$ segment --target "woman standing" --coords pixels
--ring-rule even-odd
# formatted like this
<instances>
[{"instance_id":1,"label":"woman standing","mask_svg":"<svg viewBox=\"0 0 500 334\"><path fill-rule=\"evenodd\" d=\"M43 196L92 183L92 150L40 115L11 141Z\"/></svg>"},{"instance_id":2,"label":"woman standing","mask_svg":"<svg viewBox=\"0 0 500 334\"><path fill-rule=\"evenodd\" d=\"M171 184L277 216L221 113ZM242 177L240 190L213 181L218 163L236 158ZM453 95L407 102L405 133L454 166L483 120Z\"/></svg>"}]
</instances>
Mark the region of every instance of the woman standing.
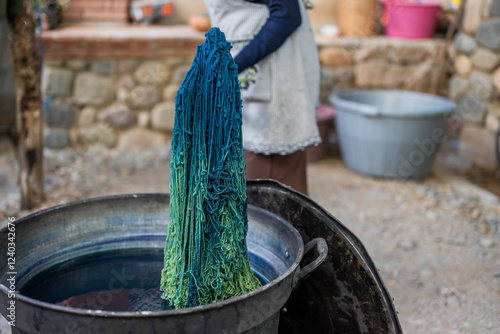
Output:
<instances>
[{"instance_id":1,"label":"woman standing","mask_svg":"<svg viewBox=\"0 0 500 334\"><path fill-rule=\"evenodd\" d=\"M247 179L275 179L307 195L306 162L305 148L321 143L315 113L319 97L320 79L320 69L316 45L306 8L302 0L204 0L212 25L219 27L233 47L232 53L240 74L243 121L243 146L245 150L246 170Z\"/></svg>"}]
</instances>

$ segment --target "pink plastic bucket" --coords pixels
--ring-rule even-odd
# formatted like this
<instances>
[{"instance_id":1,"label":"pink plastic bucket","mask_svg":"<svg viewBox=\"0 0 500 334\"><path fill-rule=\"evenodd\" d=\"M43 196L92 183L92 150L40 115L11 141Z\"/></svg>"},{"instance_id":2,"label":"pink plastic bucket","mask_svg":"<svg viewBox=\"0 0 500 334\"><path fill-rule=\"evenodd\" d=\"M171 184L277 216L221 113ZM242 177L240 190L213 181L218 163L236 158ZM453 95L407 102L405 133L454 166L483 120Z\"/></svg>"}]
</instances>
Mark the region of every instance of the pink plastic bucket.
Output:
<instances>
[{"instance_id":1,"label":"pink plastic bucket","mask_svg":"<svg viewBox=\"0 0 500 334\"><path fill-rule=\"evenodd\" d=\"M422 38L428 38L433 36L435 29L438 14L441 8L441 4L428 2L424 3L409 2L403 1L381 1L384 7L383 22L385 26L385 34L390 37L397 37L413 39Z\"/></svg>"}]
</instances>

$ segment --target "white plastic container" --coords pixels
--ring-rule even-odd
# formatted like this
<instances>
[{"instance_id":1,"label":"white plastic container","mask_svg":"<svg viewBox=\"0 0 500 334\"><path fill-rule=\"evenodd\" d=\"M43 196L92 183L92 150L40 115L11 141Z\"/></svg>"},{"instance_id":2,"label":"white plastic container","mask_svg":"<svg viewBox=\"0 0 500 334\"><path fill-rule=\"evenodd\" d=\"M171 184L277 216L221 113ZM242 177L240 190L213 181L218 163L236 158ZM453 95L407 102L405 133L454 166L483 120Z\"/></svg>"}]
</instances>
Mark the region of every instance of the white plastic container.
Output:
<instances>
[{"instance_id":1,"label":"white plastic container","mask_svg":"<svg viewBox=\"0 0 500 334\"><path fill-rule=\"evenodd\" d=\"M428 94L414 92L393 90L353 90L334 92L330 98L332 104L337 108L336 127L341 152L347 167L359 173L380 177L404 179L410 178L417 179L425 177L431 169L440 146L446 139L446 130L449 117L456 107L454 103L445 98Z\"/></svg>"}]
</instances>

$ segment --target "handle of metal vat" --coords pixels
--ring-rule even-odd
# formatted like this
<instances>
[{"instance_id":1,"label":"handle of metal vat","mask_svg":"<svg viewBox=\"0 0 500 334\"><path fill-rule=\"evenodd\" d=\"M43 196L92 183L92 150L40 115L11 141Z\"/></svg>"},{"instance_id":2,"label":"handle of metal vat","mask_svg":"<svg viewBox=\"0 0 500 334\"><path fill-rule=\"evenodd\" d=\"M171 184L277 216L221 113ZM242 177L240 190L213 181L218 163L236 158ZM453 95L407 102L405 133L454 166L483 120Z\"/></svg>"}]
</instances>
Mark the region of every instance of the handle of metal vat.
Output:
<instances>
[{"instance_id":1,"label":"handle of metal vat","mask_svg":"<svg viewBox=\"0 0 500 334\"><path fill-rule=\"evenodd\" d=\"M299 280L308 274L316 269L325 259L328 253L328 249L327 242L322 238L316 238L307 243L304 247L304 255L310 251L315 246L318 253L318 257L313 261L304 267L299 270L293 278L292 287L295 287Z\"/></svg>"}]
</instances>

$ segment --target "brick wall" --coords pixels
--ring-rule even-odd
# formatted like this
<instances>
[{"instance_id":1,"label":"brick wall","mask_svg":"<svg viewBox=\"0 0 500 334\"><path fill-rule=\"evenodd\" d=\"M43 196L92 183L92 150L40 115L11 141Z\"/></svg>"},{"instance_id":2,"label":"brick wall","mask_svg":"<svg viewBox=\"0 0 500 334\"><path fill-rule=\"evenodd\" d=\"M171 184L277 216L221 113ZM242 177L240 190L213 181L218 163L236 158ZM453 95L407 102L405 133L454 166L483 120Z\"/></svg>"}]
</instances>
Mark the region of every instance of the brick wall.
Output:
<instances>
[{"instance_id":1,"label":"brick wall","mask_svg":"<svg viewBox=\"0 0 500 334\"><path fill-rule=\"evenodd\" d=\"M63 13L63 23L77 23L100 22L109 22L124 23L128 21L128 0L70 0Z\"/></svg>"},{"instance_id":2,"label":"brick wall","mask_svg":"<svg viewBox=\"0 0 500 334\"><path fill-rule=\"evenodd\" d=\"M77 26L43 32L43 37L46 59L97 58L147 58L190 55L195 53L196 45L201 44L204 40L203 34L195 31L186 26L142 26L126 25L128 26L108 27L104 28L97 26Z\"/></svg>"}]
</instances>

